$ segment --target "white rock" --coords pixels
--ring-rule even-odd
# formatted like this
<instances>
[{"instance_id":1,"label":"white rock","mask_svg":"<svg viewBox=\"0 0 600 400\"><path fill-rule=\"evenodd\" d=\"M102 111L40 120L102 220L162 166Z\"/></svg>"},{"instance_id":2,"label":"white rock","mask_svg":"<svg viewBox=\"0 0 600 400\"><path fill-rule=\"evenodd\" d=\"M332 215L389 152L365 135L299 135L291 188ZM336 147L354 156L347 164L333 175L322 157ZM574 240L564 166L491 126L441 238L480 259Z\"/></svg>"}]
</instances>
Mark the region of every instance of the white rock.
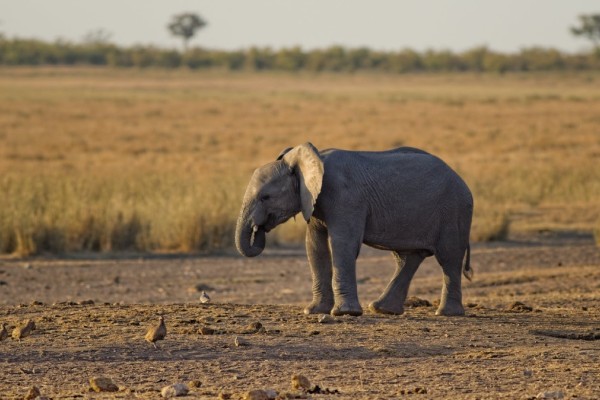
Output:
<instances>
[{"instance_id":1,"label":"white rock","mask_svg":"<svg viewBox=\"0 0 600 400\"><path fill-rule=\"evenodd\" d=\"M161 393L162 397L167 398L182 396L184 396L188 394L189 391L188 386L182 383L177 383L175 384L164 387L161 389Z\"/></svg>"}]
</instances>

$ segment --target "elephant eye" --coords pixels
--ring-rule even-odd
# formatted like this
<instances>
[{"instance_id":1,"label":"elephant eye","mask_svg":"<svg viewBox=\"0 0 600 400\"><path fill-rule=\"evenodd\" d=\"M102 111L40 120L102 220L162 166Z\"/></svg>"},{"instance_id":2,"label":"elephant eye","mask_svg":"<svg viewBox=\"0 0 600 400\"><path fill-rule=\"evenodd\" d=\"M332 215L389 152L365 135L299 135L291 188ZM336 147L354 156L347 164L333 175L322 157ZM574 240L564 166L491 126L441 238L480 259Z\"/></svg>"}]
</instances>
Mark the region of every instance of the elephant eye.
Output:
<instances>
[{"instance_id":1,"label":"elephant eye","mask_svg":"<svg viewBox=\"0 0 600 400\"><path fill-rule=\"evenodd\" d=\"M260 199L262 201L266 201L270 199L270 195L262 195Z\"/></svg>"}]
</instances>

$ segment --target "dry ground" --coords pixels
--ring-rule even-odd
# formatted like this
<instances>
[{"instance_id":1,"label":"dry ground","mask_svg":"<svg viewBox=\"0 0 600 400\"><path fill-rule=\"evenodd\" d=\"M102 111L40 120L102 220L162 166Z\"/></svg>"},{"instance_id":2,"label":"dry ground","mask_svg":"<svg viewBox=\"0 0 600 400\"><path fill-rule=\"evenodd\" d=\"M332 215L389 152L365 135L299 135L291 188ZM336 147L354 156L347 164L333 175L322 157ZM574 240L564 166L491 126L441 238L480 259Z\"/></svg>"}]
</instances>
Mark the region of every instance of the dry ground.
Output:
<instances>
[{"instance_id":1,"label":"dry ground","mask_svg":"<svg viewBox=\"0 0 600 400\"><path fill-rule=\"evenodd\" d=\"M189 398L216 398L221 392L236 398L248 390L273 388L282 395L290 391L290 376L300 372L322 388L337 389L339 394L314 394L303 397L340 399L417 398L473 399L478 398L534 398L541 392L561 392L565 398L596 399L600 397L600 340L600 329L600 250L588 235L552 235L492 245L478 245L473 249L474 281L463 285L467 317L434 317L434 307L409 308L403 316L364 315L358 318L342 317L329 324L318 324L316 316L302 316L302 306L310 300L310 276L302 249L273 250L256 259L244 259L234 254L210 257L170 256L103 258L65 258L3 259L0 265L0 322L12 327L28 318L35 320L38 330L20 342L8 339L0 343L0 398L20 398L30 385L37 385L43 394L55 398L158 398L161 387L177 382L202 381L202 387L192 389ZM393 262L389 254L365 248L358 261L359 294L364 306L378 296L392 272ZM433 301L439 296L442 275L434 260L428 258L416 275L410 294ZM142 339L148 326L155 323L158 314L165 315L169 334L156 350ZM88 381L91 376L110 376L122 389L116 394L89 393ZM251 334L246 326L260 320L266 331ZM198 297L203 288L212 296L212 304L199 304ZM218 330L216 335L200 335L197 330L205 325ZM243 337L250 345L236 348L234 336ZM509 309L517 300L532 308ZM76 304L91 299L95 304Z\"/></svg>"}]
</instances>

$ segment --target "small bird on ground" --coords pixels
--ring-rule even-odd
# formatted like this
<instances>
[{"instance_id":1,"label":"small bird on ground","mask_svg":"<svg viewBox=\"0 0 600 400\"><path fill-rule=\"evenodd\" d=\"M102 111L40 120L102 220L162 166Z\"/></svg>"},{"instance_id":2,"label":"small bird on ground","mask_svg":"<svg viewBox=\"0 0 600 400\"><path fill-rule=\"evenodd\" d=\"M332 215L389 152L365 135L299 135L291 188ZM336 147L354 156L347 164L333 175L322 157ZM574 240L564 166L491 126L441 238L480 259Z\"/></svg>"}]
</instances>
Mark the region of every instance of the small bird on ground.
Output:
<instances>
[{"instance_id":1,"label":"small bird on ground","mask_svg":"<svg viewBox=\"0 0 600 400\"><path fill-rule=\"evenodd\" d=\"M204 291L202 291L200 298L200 302L204 304L209 303L211 300L207 293Z\"/></svg>"},{"instance_id":2,"label":"small bird on ground","mask_svg":"<svg viewBox=\"0 0 600 400\"><path fill-rule=\"evenodd\" d=\"M12 338L20 341L21 339L26 337L30 335L32 331L36 329L34 321L30 320L27 320L25 324L20 326L15 327L13 331L12 332Z\"/></svg>"},{"instance_id":3,"label":"small bird on ground","mask_svg":"<svg viewBox=\"0 0 600 400\"><path fill-rule=\"evenodd\" d=\"M145 336L145 340L153 344L154 347L157 348L155 341L162 340L166 337L167 332L163 316L159 316L159 324L149 329Z\"/></svg>"},{"instance_id":4,"label":"small bird on ground","mask_svg":"<svg viewBox=\"0 0 600 400\"><path fill-rule=\"evenodd\" d=\"M0 329L0 341L2 341L8 337L8 333L6 328L6 324L4 322L2 325L2 329Z\"/></svg>"}]
</instances>

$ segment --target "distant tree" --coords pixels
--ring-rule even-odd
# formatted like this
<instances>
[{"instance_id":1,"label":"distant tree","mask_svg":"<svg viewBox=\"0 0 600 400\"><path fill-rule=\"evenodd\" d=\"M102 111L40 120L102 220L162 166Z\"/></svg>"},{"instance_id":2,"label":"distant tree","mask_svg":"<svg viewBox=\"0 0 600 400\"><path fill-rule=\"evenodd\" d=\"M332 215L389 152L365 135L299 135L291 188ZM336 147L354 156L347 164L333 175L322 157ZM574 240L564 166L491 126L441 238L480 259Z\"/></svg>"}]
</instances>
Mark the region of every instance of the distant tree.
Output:
<instances>
[{"instance_id":1,"label":"distant tree","mask_svg":"<svg viewBox=\"0 0 600 400\"><path fill-rule=\"evenodd\" d=\"M184 51L187 52L188 44L189 40L196 34L196 32L206 26L207 22L203 18L196 14L192 13L182 13L174 16L168 26L169 31L175 36L180 36L183 40Z\"/></svg>"},{"instance_id":2,"label":"distant tree","mask_svg":"<svg viewBox=\"0 0 600 400\"><path fill-rule=\"evenodd\" d=\"M586 37L587 39L591 40L594 46L597 50L600 49L600 14L591 14L589 15L580 15L579 17L580 25L575 27L571 27L571 31L574 35Z\"/></svg>"},{"instance_id":3,"label":"distant tree","mask_svg":"<svg viewBox=\"0 0 600 400\"><path fill-rule=\"evenodd\" d=\"M84 44L97 45L101 45L110 43L111 38L113 34L101 28L98 29L92 30L88 32L84 35L82 40Z\"/></svg>"}]
</instances>

